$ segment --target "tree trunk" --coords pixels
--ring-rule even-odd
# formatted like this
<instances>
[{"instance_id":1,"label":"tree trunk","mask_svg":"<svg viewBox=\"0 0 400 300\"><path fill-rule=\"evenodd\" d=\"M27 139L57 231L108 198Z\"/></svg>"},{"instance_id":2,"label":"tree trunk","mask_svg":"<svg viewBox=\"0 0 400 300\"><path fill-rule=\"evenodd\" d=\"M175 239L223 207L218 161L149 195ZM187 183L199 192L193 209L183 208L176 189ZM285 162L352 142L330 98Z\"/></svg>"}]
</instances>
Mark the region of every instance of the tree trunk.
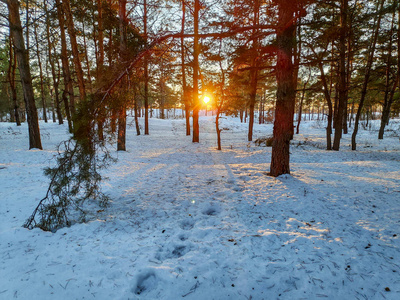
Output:
<instances>
[{"instance_id":1,"label":"tree trunk","mask_svg":"<svg viewBox=\"0 0 400 300\"><path fill-rule=\"evenodd\" d=\"M193 132L192 143L199 143L199 111L200 107L199 98L198 84L199 62L199 15L200 5L199 0L194 0L194 40L193 63Z\"/></svg>"},{"instance_id":2,"label":"tree trunk","mask_svg":"<svg viewBox=\"0 0 400 300\"><path fill-rule=\"evenodd\" d=\"M134 115L136 131L137 132L137 136L141 135L140 134L140 128L138 119L139 115L139 109L137 103L137 97L135 97L134 102L134 111L135 115Z\"/></svg>"},{"instance_id":3,"label":"tree trunk","mask_svg":"<svg viewBox=\"0 0 400 300\"><path fill-rule=\"evenodd\" d=\"M181 40L181 66L182 78L183 100L185 108L186 133L187 136L190 136L190 102L188 96L188 89L186 81L186 75L185 58L185 54L184 39L183 35L185 31L185 24L186 18L185 20L186 12L186 5L185 0L182 0L182 12L181 31L182 35Z\"/></svg>"},{"instance_id":4,"label":"tree trunk","mask_svg":"<svg viewBox=\"0 0 400 300\"><path fill-rule=\"evenodd\" d=\"M217 150L222 150L221 143L221 129L219 127L220 111L220 107L218 107L217 109L216 120L216 124L215 122L216 126L217 138Z\"/></svg>"},{"instance_id":5,"label":"tree trunk","mask_svg":"<svg viewBox=\"0 0 400 300\"><path fill-rule=\"evenodd\" d=\"M385 127L389 122L391 106L392 106L394 99L394 95L396 88L399 83L400 77L400 38L397 39L397 52L398 56L397 65L397 76L394 82L389 96L389 83L391 64L392 43L394 26L395 13L393 13L392 26L391 25L390 39L388 47L388 53L386 75L386 85L384 103L382 111L381 122L378 137L378 139L383 139ZM400 37L400 4L398 7L398 27L397 36Z\"/></svg>"},{"instance_id":6,"label":"tree trunk","mask_svg":"<svg viewBox=\"0 0 400 300\"><path fill-rule=\"evenodd\" d=\"M37 111L35 103L32 81L27 53L25 48L23 35L19 12L19 0L7 0L7 4L9 12L9 18L10 32L14 42L15 51L18 63L22 85L26 109L29 134L29 149L35 148L42 149L41 139Z\"/></svg>"},{"instance_id":7,"label":"tree trunk","mask_svg":"<svg viewBox=\"0 0 400 300\"><path fill-rule=\"evenodd\" d=\"M350 87L350 83L352 70L351 71L352 61L352 52L353 54L352 47L351 37L352 25L352 17L350 17L349 20L347 46L347 67L346 74L347 72L346 85L346 94L342 122L343 120L342 126L343 134L348 134L348 128L347 124L348 114L348 95Z\"/></svg>"},{"instance_id":8,"label":"tree trunk","mask_svg":"<svg viewBox=\"0 0 400 300\"><path fill-rule=\"evenodd\" d=\"M332 144L331 140L332 128L333 110L333 106L331 98L330 90L329 90L326 78L321 60L319 63L319 67L321 75L321 79L323 84L324 90L324 94L328 107L328 118L327 122L328 122L326 130L327 148L327 150L332 150Z\"/></svg>"},{"instance_id":9,"label":"tree trunk","mask_svg":"<svg viewBox=\"0 0 400 300\"><path fill-rule=\"evenodd\" d=\"M381 19L383 12L382 10L385 0L380 0L378 10L377 20L375 20L374 25L375 25L374 30L375 28L372 38L372 43L369 50L368 57L365 74L363 86L361 92L361 96L358 108L354 125L354 130L352 136L352 150L356 150L356 137L358 130L359 122L363 107L367 91L367 88L369 81L372 65L373 63L375 50L380 27Z\"/></svg>"},{"instance_id":10,"label":"tree trunk","mask_svg":"<svg viewBox=\"0 0 400 300\"><path fill-rule=\"evenodd\" d=\"M301 121L302 109L303 103L305 96L305 90L308 83L311 77L311 71L307 80L304 84L302 92L302 95L300 100L299 107L298 120L296 130L296 134L299 134L299 129Z\"/></svg>"},{"instance_id":11,"label":"tree trunk","mask_svg":"<svg viewBox=\"0 0 400 300\"><path fill-rule=\"evenodd\" d=\"M149 135L149 91L148 93L149 85L148 62L148 55L146 54L144 58L144 99L145 113L144 115L145 135ZM147 0L144 0L144 21L143 19L144 27L144 36L147 44Z\"/></svg>"},{"instance_id":12,"label":"tree trunk","mask_svg":"<svg viewBox=\"0 0 400 300\"><path fill-rule=\"evenodd\" d=\"M90 61L89 61L87 45L86 40L85 26L85 22L82 22L82 35L83 39L84 53L87 69L87 79L90 93L91 91L92 93L92 85L91 74Z\"/></svg>"},{"instance_id":13,"label":"tree trunk","mask_svg":"<svg viewBox=\"0 0 400 300\"><path fill-rule=\"evenodd\" d=\"M73 127L71 114L72 116L75 111L74 94L72 80L69 65L67 50L66 38L65 29L65 21L62 7L60 3L60 0L56 0L58 21L59 21L60 32L61 42L61 52L62 72L64 80L64 90L62 96L66 110L66 114L69 128L70 132L72 132ZM55 78L54 61L52 64L50 45L49 48L49 57L50 63L52 67L53 78ZM55 85L55 91L57 102L58 100L58 93L59 95L58 86L59 82ZM69 97L69 103L65 103L65 97L67 93ZM49 46L50 44L50 37L49 40Z\"/></svg>"},{"instance_id":14,"label":"tree trunk","mask_svg":"<svg viewBox=\"0 0 400 300\"><path fill-rule=\"evenodd\" d=\"M52 115L52 119L53 123L56 123L57 119L56 120L55 107L56 107L53 94L53 88L54 88L51 84L50 80L50 76L48 64L48 59L46 62L46 74L47 82L46 80L47 87L49 90L51 100L52 98L51 104L52 102L51 109Z\"/></svg>"},{"instance_id":15,"label":"tree trunk","mask_svg":"<svg viewBox=\"0 0 400 300\"><path fill-rule=\"evenodd\" d=\"M81 63L79 53L76 36L75 28L70 4L70 0L62 0L64 13L66 18L66 24L70 40L71 49L73 54L73 60L75 68L79 90L80 100L83 101L86 97L86 92ZM70 107L72 108L74 113L74 108Z\"/></svg>"},{"instance_id":16,"label":"tree trunk","mask_svg":"<svg viewBox=\"0 0 400 300\"><path fill-rule=\"evenodd\" d=\"M253 33L252 42L252 62L250 72L250 82L249 105L249 118L248 137L248 141L252 141L253 135L254 114L254 110L256 101L257 90L258 78L258 69L257 71L258 63L258 51L259 45L257 36L258 32L255 28L252 33ZM253 26L257 26L259 23L259 0L255 0L254 3Z\"/></svg>"},{"instance_id":17,"label":"tree trunk","mask_svg":"<svg viewBox=\"0 0 400 300\"><path fill-rule=\"evenodd\" d=\"M118 128L117 147L117 151L126 151L126 108L123 104L123 106L120 110L118 116Z\"/></svg>"},{"instance_id":18,"label":"tree trunk","mask_svg":"<svg viewBox=\"0 0 400 300\"><path fill-rule=\"evenodd\" d=\"M21 126L21 122L20 118L18 101L17 96L16 84L15 79L17 65L17 61L15 53L15 50L12 44L11 32L10 31L9 48L9 66L7 74L8 80L10 84L10 88L12 96L13 112L14 117L14 121L15 121L17 126Z\"/></svg>"},{"instance_id":19,"label":"tree trunk","mask_svg":"<svg viewBox=\"0 0 400 300\"><path fill-rule=\"evenodd\" d=\"M97 18L98 26L98 45L96 71L97 69L97 86L98 88L102 86L103 85L102 78L103 80L104 62L104 40L103 17L103 8L102 4L103 0L97 0L97 4L98 14ZM98 131L98 136L100 141L104 140L104 136L103 127L104 121L101 115L99 118L97 121Z\"/></svg>"},{"instance_id":20,"label":"tree trunk","mask_svg":"<svg viewBox=\"0 0 400 300\"><path fill-rule=\"evenodd\" d=\"M346 58L346 41L348 30L347 24L348 4L348 0L341 0L340 17L340 25L339 48L339 75L338 94L338 98L337 109L335 109L335 120L334 124L335 128L335 133L334 137L333 150L339 151L340 145L340 141L342 136L343 122L344 110L346 105L347 99L347 89Z\"/></svg>"},{"instance_id":21,"label":"tree trunk","mask_svg":"<svg viewBox=\"0 0 400 300\"><path fill-rule=\"evenodd\" d=\"M120 59L122 63L125 59L127 48L127 35L126 28L127 24L126 15L126 6L127 0L119 0L119 19L120 41ZM118 130L117 151L126 151L126 109L125 98L123 102L120 106L118 117Z\"/></svg>"},{"instance_id":22,"label":"tree trunk","mask_svg":"<svg viewBox=\"0 0 400 300\"><path fill-rule=\"evenodd\" d=\"M263 124L263 118L264 102L265 94L265 90L263 90L263 95L260 100L259 105L259 114L258 118L259 120L259 124Z\"/></svg>"},{"instance_id":23,"label":"tree trunk","mask_svg":"<svg viewBox=\"0 0 400 300\"><path fill-rule=\"evenodd\" d=\"M37 30L38 25L36 24L34 24L34 33L36 45L36 55L38 62L39 71L40 83L40 93L42 102L43 114L43 119L45 122L46 123L48 122L47 117L46 108L46 104L44 92L44 86L43 71L41 58L40 53L39 44L39 40Z\"/></svg>"},{"instance_id":24,"label":"tree trunk","mask_svg":"<svg viewBox=\"0 0 400 300\"><path fill-rule=\"evenodd\" d=\"M290 141L293 130L293 106L295 101L296 91L294 84L294 73L292 60L293 56L293 48L295 45L295 26L293 18L296 5L295 1L286 0L278 1L278 24L276 44L277 44L277 63L276 68L277 90L277 95L274 126L273 133L273 141L271 158L270 175L276 177L283 174L290 174L290 168L289 164L290 156Z\"/></svg>"}]
</instances>

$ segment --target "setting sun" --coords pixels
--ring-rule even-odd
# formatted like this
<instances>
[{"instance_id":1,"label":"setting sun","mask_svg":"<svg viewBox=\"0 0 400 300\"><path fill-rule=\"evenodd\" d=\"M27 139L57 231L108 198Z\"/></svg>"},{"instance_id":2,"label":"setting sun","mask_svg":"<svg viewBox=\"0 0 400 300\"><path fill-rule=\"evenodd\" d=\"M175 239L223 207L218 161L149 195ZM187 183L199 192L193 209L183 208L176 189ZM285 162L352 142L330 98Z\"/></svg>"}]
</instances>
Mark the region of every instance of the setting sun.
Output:
<instances>
[{"instance_id":1,"label":"setting sun","mask_svg":"<svg viewBox=\"0 0 400 300\"><path fill-rule=\"evenodd\" d=\"M203 100L206 104L210 101L210 97L206 96L203 98Z\"/></svg>"}]
</instances>

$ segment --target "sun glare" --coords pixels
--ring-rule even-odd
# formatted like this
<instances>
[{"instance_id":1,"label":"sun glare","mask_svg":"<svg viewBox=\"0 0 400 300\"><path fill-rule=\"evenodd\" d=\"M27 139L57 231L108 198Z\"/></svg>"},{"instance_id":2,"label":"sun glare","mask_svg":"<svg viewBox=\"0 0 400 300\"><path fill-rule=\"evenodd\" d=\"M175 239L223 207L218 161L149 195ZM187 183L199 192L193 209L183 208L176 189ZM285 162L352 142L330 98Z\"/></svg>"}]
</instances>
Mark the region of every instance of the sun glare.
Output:
<instances>
[{"instance_id":1,"label":"sun glare","mask_svg":"<svg viewBox=\"0 0 400 300\"><path fill-rule=\"evenodd\" d=\"M210 101L210 97L206 96L204 96L203 100L206 104Z\"/></svg>"}]
</instances>

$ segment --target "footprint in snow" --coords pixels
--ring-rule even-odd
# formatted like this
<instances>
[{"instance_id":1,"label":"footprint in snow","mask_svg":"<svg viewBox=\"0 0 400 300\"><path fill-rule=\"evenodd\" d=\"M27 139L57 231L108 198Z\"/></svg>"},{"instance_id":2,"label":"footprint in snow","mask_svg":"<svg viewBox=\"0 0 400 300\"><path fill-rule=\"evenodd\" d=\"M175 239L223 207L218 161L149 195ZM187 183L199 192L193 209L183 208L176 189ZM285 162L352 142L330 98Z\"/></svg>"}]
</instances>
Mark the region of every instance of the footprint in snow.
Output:
<instances>
[{"instance_id":1,"label":"footprint in snow","mask_svg":"<svg viewBox=\"0 0 400 300\"><path fill-rule=\"evenodd\" d=\"M151 290L156 288L157 284L157 278L154 271L153 270L149 270L149 271L143 273L138 276L136 285L133 290L133 291L136 295L140 295Z\"/></svg>"},{"instance_id":2,"label":"footprint in snow","mask_svg":"<svg viewBox=\"0 0 400 300\"><path fill-rule=\"evenodd\" d=\"M201 212L205 215L211 216L215 216L219 214L221 211L220 207L216 206L211 206L207 207Z\"/></svg>"},{"instance_id":3,"label":"footprint in snow","mask_svg":"<svg viewBox=\"0 0 400 300\"><path fill-rule=\"evenodd\" d=\"M188 238L189 237L185 234L181 234L178 236L179 240L184 241L186 241Z\"/></svg>"},{"instance_id":4,"label":"footprint in snow","mask_svg":"<svg viewBox=\"0 0 400 300\"><path fill-rule=\"evenodd\" d=\"M188 253L191 249L191 247L190 246L180 245L174 245L172 249L167 249L165 252L162 248L155 256L155 258L160 261L162 261L166 259L176 259L181 257Z\"/></svg>"},{"instance_id":5,"label":"footprint in snow","mask_svg":"<svg viewBox=\"0 0 400 300\"><path fill-rule=\"evenodd\" d=\"M179 225L180 228L184 230L189 230L193 229L195 222L193 220L189 219L184 219L186 220L181 221Z\"/></svg>"}]
</instances>

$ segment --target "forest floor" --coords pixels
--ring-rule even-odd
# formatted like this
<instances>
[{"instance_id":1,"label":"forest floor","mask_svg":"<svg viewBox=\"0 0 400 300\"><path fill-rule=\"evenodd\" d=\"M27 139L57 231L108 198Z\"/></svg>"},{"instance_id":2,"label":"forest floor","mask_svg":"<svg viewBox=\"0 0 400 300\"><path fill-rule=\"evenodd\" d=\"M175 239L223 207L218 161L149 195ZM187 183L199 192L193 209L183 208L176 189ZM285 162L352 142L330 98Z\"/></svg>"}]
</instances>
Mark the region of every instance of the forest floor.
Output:
<instances>
[{"instance_id":1,"label":"forest floor","mask_svg":"<svg viewBox=\"0 0 400 300\"><path fill-rule=\"evenodd\" d=\"M216 151L215 125L212 117L202 117L200 121L200 144L192 144L190 136L185 136L184 120L166 120L150 119L150 136L136 136L134 126L128 126L127 152L114 152L119 161L104 172L110 179L103 184L104 190L112 199L109 208L92 212L90 222L61 229L54 233L23 229L22 225L45 194L49 180L43 174L42 168L53 165L56 145L68 137L67 127L51 123L40 123L44 151L28 150L27 127L0 122L0 299L261 299L400 299L400 120L391 122L383 141L377 141L377 122L368 130L362 129L357 137L358 151L350 151L350 134L344 136L340 152L325 150L325 130L320 122L303 122L300 135L295 135L291 148L291 174L274 178L268 176L271 148L257 146L252 142L247 142L247 124L242 124L236 119L223 119L222 151ZM255 138L272 134L272 125L255 125Z\"/></svg>"}]
</instances>

